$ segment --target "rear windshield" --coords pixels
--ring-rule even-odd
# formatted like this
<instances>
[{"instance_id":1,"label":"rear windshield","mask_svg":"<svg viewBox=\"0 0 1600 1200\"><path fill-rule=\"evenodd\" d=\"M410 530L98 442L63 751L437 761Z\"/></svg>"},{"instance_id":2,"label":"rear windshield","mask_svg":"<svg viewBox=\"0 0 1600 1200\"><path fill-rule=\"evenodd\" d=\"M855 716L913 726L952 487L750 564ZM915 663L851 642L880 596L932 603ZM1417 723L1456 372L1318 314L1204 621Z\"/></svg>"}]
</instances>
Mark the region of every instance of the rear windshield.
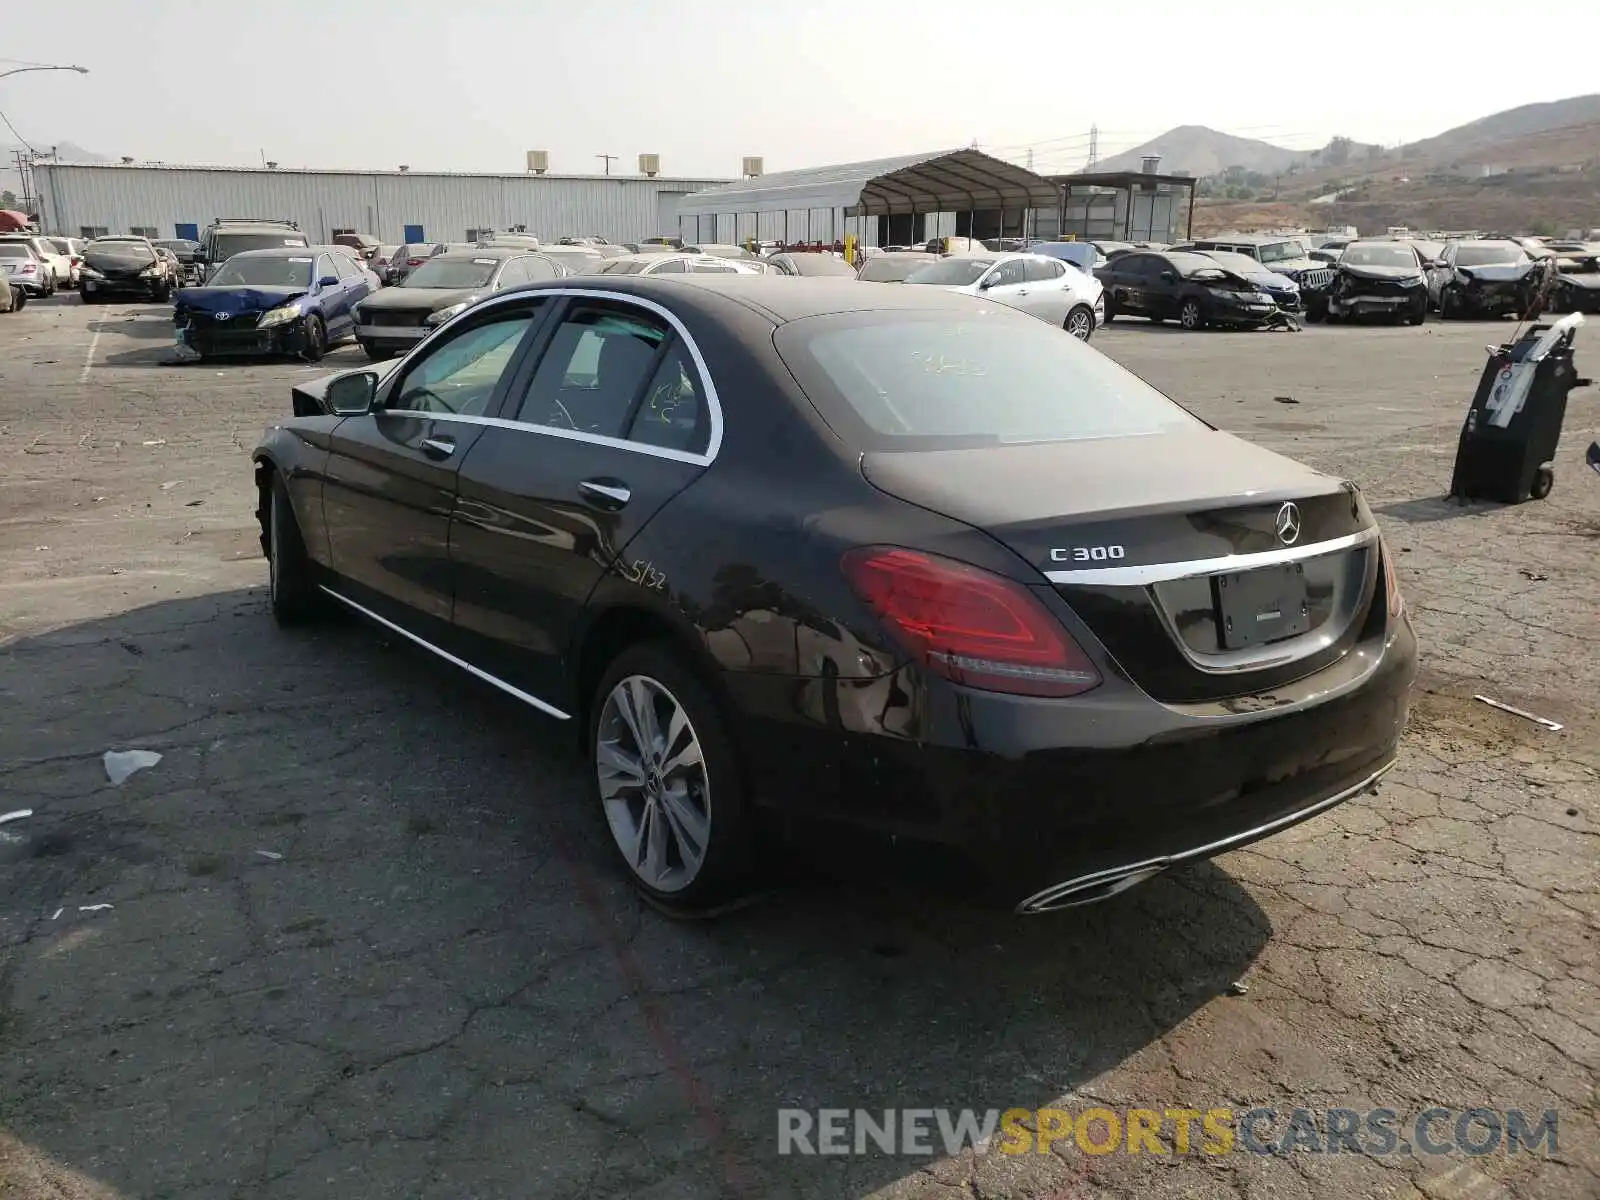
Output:
<instances>
[{"instance_id":1,"label":"rear windshield","mask_svg":"<svg viewBox=\"0 0 1600 1200\"><path fill-rule=\"evenodd\" d=\"M788 255L788 260L797 275L804 277L811 276L846 276L855 274L855 268L840 258L828 253L801 253Z\"/></svg>"},{"instance_id":2,"label":"rear windshield","mask_svg":"<svg viewBox=\"0 0 1600 1200\"><path fill-rule=\"evenodd\" d=\"M275 249L287 247L304 247L309 244L303 235L291 234L239 233L220 233L213 235L214 260L221 261L235 254L252 250Z\"/></svg>"},{"instance_id":3,"label":"rear windshield","mask_svg":"<svg viewBox=\"0 0 1600 1200\"><path fill-rule=\"evenodd\" d=\"M838 314L801 319L781 327L774 336L776 348L831 428L853 449L907 451L1147 435L1206 426L1175 403L1097 351L1034 318L1013 312L889 311Z\"/></svg>"},{"instance_id":4,"label":"rear windshield","mask_svg":"<svg viewBox=\"0 0 1600 1200\"><path fill-rule=\"evenodd\" d=\"M902 282L912 273L929 265L932 260L928 258L909 258L905 259L885 256L880 256L867 260L857 277L866 282Z\"/></svg>"}]
</instances>

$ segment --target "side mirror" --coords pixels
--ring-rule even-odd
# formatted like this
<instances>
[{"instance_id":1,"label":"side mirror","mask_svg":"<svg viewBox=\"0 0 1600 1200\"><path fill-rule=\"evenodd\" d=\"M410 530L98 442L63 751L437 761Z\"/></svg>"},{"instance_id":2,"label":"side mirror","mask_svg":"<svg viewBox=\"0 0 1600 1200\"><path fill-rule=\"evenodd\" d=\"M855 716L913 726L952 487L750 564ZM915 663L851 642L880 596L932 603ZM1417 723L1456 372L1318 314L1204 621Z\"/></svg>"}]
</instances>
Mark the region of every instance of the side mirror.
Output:
<instances>
[{"instance_id":1,"label":"side mirror","mask_svg":"<svg viewBox=\"0 0 1600 1200\"><path fill-rule=\"evenodd\" d=\"M336 276L324 276L318 280L318 288L337 287L340 281Z\"/></svg>"},{"instance_id":2,"label":"side mirror","mask_svg":"<svg viewBox=\"0 0 1600 1200\"><path fill-rule=\"evenodd\" d=\"M332 413L340 416L365 414L370 411L378 383L377 374L370 372L361 372L340 377L329 383L325 393L325 407Z\"/></svg>"},{"instance_id":3,"label":"side mirror","mask_svg":"<svg viewBox=\"0 0 1600 1200\"><path fill-rule=\"evenodd\" d=\"M996 285L999 281L995 275L988 275L981 280L978 285L979 290L987 290Z\"/></svg>"}]
</instances>

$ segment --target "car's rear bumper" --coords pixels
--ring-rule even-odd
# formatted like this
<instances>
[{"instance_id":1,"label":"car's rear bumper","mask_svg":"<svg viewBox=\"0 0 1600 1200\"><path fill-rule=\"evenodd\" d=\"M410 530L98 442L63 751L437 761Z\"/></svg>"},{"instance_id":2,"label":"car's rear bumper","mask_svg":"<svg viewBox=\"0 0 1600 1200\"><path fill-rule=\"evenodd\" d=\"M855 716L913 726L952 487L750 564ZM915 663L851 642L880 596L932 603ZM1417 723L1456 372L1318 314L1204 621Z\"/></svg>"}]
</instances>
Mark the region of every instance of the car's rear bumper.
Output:
<instances>
[{"instance_id":1,"label":"car's rear bumper","mask_svg":"<svg viewBox=\"0 0 1600 1200\"><path fill-rule=\"evenodd\" d=\"M957 848L988 869L1010 903L1032 912L1113 894L1118 883L1247 843L1314 815L1366 789L1392 764L1405 723L1416 664L1415 636L1402 618L1385 639L1359 646L1333 667L1262 697L1195 705L1160 704L1127 682L1111 678L1093 693L1067 700L1041 700L961 689L908 669L878 681L796 680L745 673L725 675L746 748L746 767L759 799L797 817L813 816Z\"/></svg>"}]
</instances>

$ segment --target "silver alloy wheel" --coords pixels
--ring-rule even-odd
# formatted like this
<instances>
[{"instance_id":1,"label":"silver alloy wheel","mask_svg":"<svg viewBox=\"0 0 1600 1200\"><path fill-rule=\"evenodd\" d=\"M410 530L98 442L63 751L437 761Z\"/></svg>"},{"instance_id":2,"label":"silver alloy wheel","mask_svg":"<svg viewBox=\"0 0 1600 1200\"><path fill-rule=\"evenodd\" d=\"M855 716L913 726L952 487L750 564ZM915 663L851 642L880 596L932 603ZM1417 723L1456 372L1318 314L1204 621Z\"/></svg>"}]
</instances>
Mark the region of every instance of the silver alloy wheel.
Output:
<instances>
[{"instance_id":1,"label":"silver alloy wheel","mask_svg":"<svg viewBox=\"0 0 1600 1200\"><path fill-rule=\"evenodd\" d=\"M682 705L661 682L641 674L623 677L607 696L598 721L594 757L603 808L617 845L641 882L662 893L680 892L694 882L705 861L711 829L709 781L699 739Z\"/></svg>"},{"instance_id":2,"label":"silver alloy wheel","mask_svg":"<svg viewBox=\"0 0 1600 1200\"><path fill-rule=\"evenodd\" d=\"M1189 300L1184 303L1180 311L1180 323L1183 328L1190 330L1198 329L1201 319L1199 305L1195 300Z\"/></svg>"},{"instance_id":3,"label":"silver alloy wheel","mask_svg":"<svg viewBox=\"0 0 1600 1200\"><path fill-rule=\"evenodd\" d=\"M1087 310L1080 307L1074 309L1069 313L1065 328L1070 335L1084 341L1089 340L1093 330L1093 321L1092 314Z\"/></svg>"}]
</instances>

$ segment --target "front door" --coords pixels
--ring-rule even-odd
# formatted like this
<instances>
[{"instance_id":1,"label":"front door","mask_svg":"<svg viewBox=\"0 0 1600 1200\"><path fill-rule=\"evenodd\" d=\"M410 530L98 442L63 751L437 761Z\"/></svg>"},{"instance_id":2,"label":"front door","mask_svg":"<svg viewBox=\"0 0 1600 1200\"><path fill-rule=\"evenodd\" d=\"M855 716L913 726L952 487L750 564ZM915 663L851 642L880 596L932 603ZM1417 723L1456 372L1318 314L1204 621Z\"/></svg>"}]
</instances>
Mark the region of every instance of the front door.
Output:
<instances>
[{"instance_id":1,"label":"front door","mask_svg":"<svg viewBox=\"0 0 1600 1200\"><path fill-rule=\"evenodd\" d=\"M713 420L708 382L687 350L682 330L658 311L633 302L571 298L541 352L530 355L504 400L500 421L486 432L463 462L450 548L456 572L455 626L468 658L495 660L498 674L546 699L565 695L576 665L565 660L585 604L602 575L615 567L644 590L665 590L666 582L652 563L629 560L627 546L660 507L697 477L709 460Z\"/></svg>"},{"instance_id":2,"label":"front door","mask_svg":"<svg viewBox=\"0 0 1600 1200\"><path fill-rule=\"evenodd\" d=\"M448 623L452 606L449 531L459 466L485 429L477 420L492 407L534 323L536 305L497 308L480 321L450 332L403 364L380 388L372 413L347 418L334 430L322 495L332 569L363 595L353 597L403 619L408 613Z\"/></svg>"},{"instance_id":3,"label":"front door","mask_svg":"<svg viewBox=\"0 0 1600 1200\"><path fill-rule=\"evenodd\" d=\"M1025 259L1009 259L992 268L983 278L979 291L980 296L1016 308L1025 308L1028 297L1029 289L1026 279Z\"/></svg>"}]
</instances>

